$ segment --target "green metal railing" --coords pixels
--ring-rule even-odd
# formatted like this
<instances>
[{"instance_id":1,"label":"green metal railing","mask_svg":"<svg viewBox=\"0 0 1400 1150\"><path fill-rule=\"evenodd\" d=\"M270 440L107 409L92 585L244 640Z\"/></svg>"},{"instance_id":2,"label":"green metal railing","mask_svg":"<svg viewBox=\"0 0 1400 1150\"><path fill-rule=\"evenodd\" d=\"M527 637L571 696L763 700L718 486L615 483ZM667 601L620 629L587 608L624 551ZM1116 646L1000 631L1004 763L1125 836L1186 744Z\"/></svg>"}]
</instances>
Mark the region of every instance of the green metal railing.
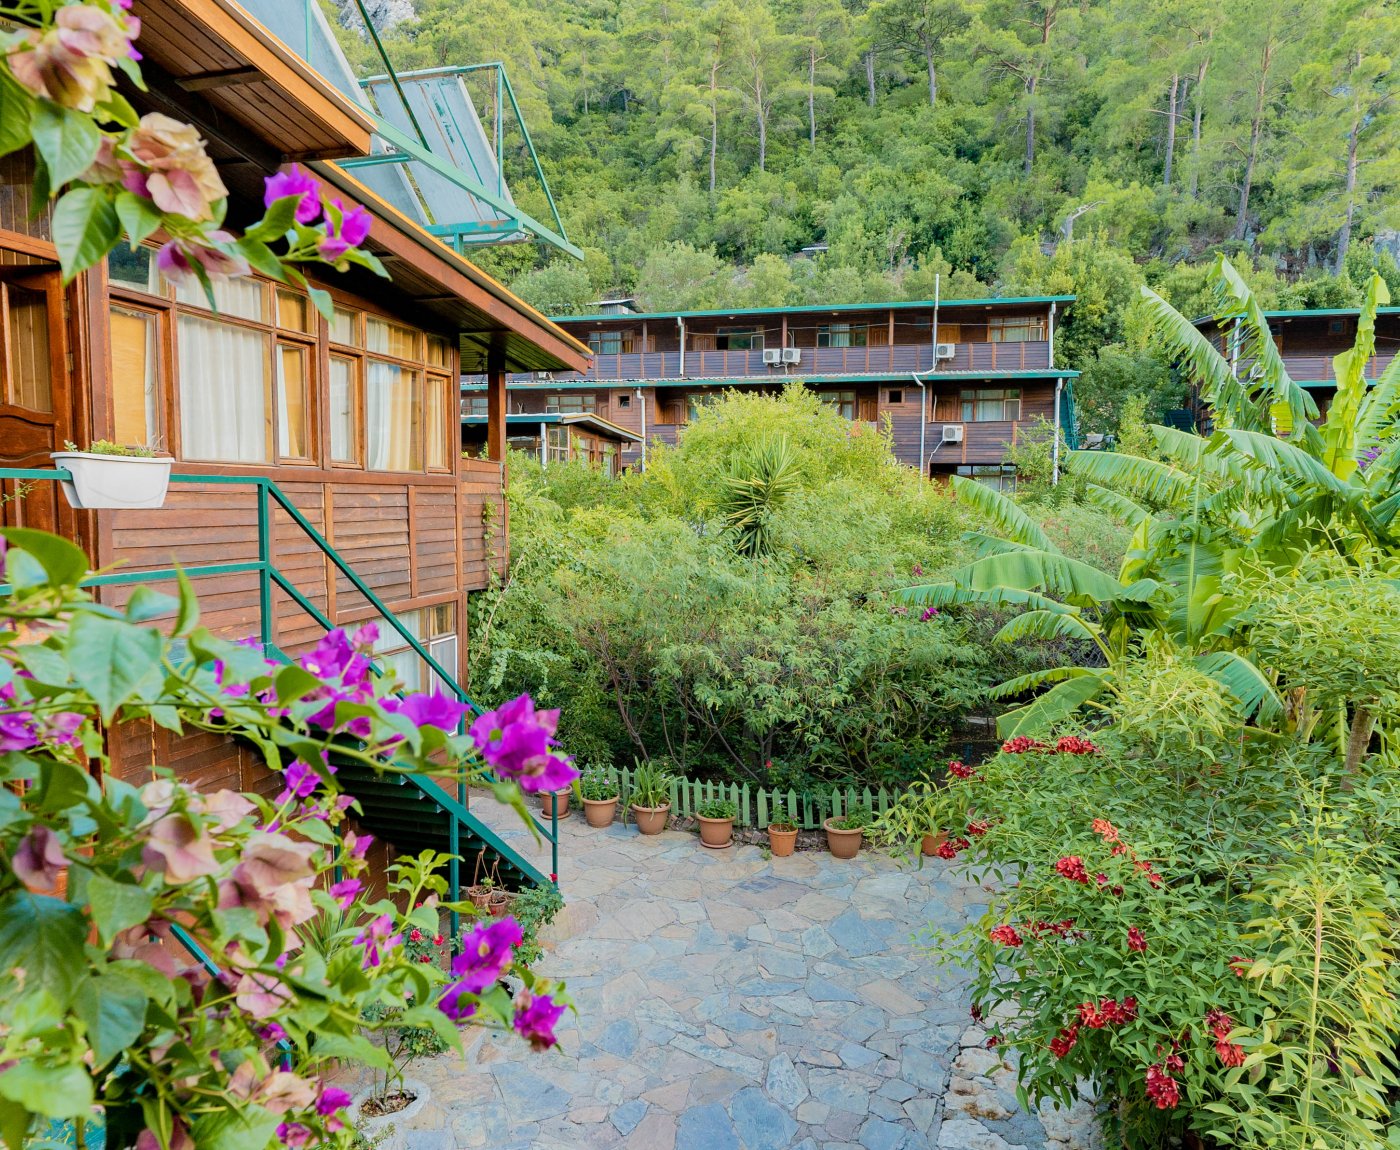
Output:
<instances>
[{"instance_id":1,"label":"green metal railing","mask_svg":"<svg viewBox=\"0 0 1400 1150\"><path fill-rule=\"evenodd\" d=\"M279 506L379 615L472 714L481 714L481 709L411 631L388 608L358 574L269 477L171 473L170 482L253 487L256 493L258 560L203 565L179 569L190 579L255 573L258 577L259 640L267 657L287 658L274 643L273 587L277 587L328 632L336 626L272 562L272 520L275 508ZM544 875L467 809L466 783L458 782L454 797L435 781L413 774L400 775L449 816L449 884L452 901L459 900L461 884L460 840L463 827L537 884L559 884L559 836L557 816L552 814L547 829L536 820L536 829L551 845L551 873ZM173 568L111 573L87 577L81 584L85 589L175 580L180 572ZM22 482L71 480L70 472L60 469L0 468L0 478ZM454 937L458 923L454 913L452 924Z\"/></svg>"}]
</instances>

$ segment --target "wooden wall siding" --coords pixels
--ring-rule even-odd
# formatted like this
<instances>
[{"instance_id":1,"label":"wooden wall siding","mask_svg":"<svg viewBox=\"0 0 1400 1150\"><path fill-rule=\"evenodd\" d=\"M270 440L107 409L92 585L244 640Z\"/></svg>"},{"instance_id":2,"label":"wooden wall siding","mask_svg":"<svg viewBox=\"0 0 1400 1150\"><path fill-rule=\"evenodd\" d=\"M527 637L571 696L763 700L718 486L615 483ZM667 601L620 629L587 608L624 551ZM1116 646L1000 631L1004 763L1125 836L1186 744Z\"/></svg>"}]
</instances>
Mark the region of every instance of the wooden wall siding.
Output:
<instances>
[{"instance_id":1,"label":"wooden wall siding","mask_svg":"<svg viewBox=\"0 0 1400 1150\"><path fill-rule=\"evenodd\" d=\"M415 487L410 489L412 509L415 587L415 597L455 593L458 589L458 555L460 551L460 526L457 516L458 493L450 488L431 488Z\"/></svg>"},{"instance_id":2,"label":"wooden wall siding","mask_svg":"<svg viewBox=\"0 0 1400 1150\"><path fill-rule=\"evenodd\" d=\"M499 574L504 574L509 543L505 513L503 487L503 466L489 461L463 459L460 485L462 586L467 592L488 586L491 562ZM488 503L495 509L490 521L493 536L487 549L483 511Z\"/></svg>"},{"instance_id":3,"label":"wooden wall siding","mask_svg":"<svg viewBox=\"0 0 1400 1150\"><path fill-rule=\"evenodd\" d=\"M46 204L36 215L32 211L32 184L35 168L33 152L29 148L0 158L0 229L43 241L51 241L51 208ZM10 253L5 263L18 264L24 262L20 253Z\"/></svg>"},{"instance_id":4,"label":"wooden wall siding","mask_svg":"<svg viewBox=\"0 0 1400 1150\"><path fill-rule=\"evenodd\" d=\"M273 534L272 554L274 563L295 587L322 613L334 619L334 605L331 601L329 581L329 561L300 526L282 508L274 506L272 518ZM318 621L278 588L272 592L277 645L291 655L297 655L315 645L324 633ZM325 509L325 487L318 483L288 483L279 485L304 517L323 535L327 532Z\"/></svg>"},{"instance_id":5,"label":"wooden wall siding","mask_svg":"<svg viewBox=\"0 0 1400 1150\"><path fill-rule=\"evenodd\" d=\"M413 552L409 516L410 486L403 483L332 483L332 510L331 543L365 583L386 603L413 598L412 559ZM338 610L353 610L362 598L343 574L337 573L335 582Z\"/></svg>"},{"instance_id":6,"label":"wooden wall siding","mask_svg":"<svg viewBox=\"0 0 1400 1150\"><path fill-rule=\"evenodd\" d=\"M153 778L152 764L177 767L180 778L208 794L223 788L239 791L253 791L268 797L274 796L280 787L280 777L264 763L255 747L226 736L195 730L175 734L144 721L122 724L108 731L113 775L138 787Z\"/></svg>"}]
</instances>

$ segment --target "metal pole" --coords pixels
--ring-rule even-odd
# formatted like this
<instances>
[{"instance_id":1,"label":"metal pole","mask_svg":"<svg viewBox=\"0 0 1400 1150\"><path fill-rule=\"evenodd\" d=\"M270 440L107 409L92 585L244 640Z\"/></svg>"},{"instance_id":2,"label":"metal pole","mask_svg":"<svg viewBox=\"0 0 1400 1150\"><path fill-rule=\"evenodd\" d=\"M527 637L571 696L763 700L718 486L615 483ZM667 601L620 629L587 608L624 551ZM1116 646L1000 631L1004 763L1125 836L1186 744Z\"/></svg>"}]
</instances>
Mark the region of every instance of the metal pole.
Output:
<instances>
[{"instance_id":1,"label":"metal pole","mask_svg":"<svg viewBox=\"0 0 1400 1150\"><path fill-rule=\"evenodd\" d=\"M645 471L647 459L646 423L647 417L646 397L641 387L637 387L635 391L641 410L641 434L642 438L641 449L641 468Z\"/></svg>"},{"instance_id":2,"label":"metal pole","mask_svg":"<svg viewBox=\"0 0 1400 1150\"><path fill-rule=\"evenodd\" d=\"M548 461L547 438L547 427L546 423L542 421L540 425L540 460L542 468L547 468Z\"/></svg>"},{"instance_id":3,"label":"metal pole","mask_svg":"<svg viewBox=\"0 0 1400 1150\"><path fill-rule=\"evenodd\" d=\"M1048 358L1047 367L1053 368L1054 352L1054 324L1056 313L1057 305L1052 302L1049 309L1048 318L1047 336L1048 344Z\"/></svg>"},{"instance_id":4,"label":"metal pole","mask_svg":"<svg viewBox=\"0 0 1400 1150\"><path fill-rule=\"evenodd\" d=\"M680 378L685 378L685 352L686 334L684 320L682 316L677 316L677 322L679 330L680 345L679 358L679 369L678 374Z\"/></svg>"},{"instance_id":5,"label":"metal pole","mask_svg":"<svg viewBox=\"0 0 1400 1150\"><path fill-rule=\"evenodd\" d=\"M1057 486L1059 481L1060 463L1061 404L1064 379L1059 377L1056 381L1054 408L1054 438L1052 454L1052 486Z\"/></svg>"},{"instance_id":6,"label":"metal pole","mask_svg":"<svg viewBox=\"0 0 1400 1150\"><path fill-rule=\"evenodd\" d=\"M915 372L912 376L915 383L919 386L921 391L919 455L919 466L921 478L927 478L926 457L927 396L925 383Z\"/></svg>"},{"instance_id":7,"label":"metal pole","mask_svg":"<svg viewBox=\"0 0 1400 1150\"><path fill-rule=\"evenodd\" d=\"M259 635L265 658L270 655L272 647L271 545L269 508L265 480L259 479L256 485L259 569Z\"/></svg>"}]
</instances>

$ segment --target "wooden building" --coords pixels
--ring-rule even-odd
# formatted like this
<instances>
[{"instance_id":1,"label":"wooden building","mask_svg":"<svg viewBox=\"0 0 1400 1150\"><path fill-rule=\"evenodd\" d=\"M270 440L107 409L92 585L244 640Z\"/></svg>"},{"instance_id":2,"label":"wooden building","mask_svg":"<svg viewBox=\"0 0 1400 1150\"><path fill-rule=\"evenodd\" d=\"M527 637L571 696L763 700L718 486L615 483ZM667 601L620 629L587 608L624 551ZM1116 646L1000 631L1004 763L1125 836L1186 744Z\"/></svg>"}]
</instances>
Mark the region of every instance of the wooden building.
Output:
<instances>
[{"instance_id":1,"label":"wooden building","mask_svg":"<svg viewBox=\"0 0 1400 1150\"><path fill-rule=\"evenodd\" d=\"M594 414L633 432L644 441L624 451L623 465L636 465L649 441L671 442L699 406L725 389L773 390L800 380L852 422L889 423L898 459L936 476L960 472L1002 487L1015 481L1005 455L1032 422L1042 418L1073 435L1072 371L1055 366L1054 329L1073 297L1040 297L639 314L614 306L594 315L556 317L559 326L589 346L594 358L588 371L516 374L509 381L510 413ZM464 380L464 412L485 387L484 379Z\"/></svg>"},{"instance_id":2,"label":"wooden building","mask_svg":"<svg viewBox=\"0 0 1400 1150\"><path fill-rule=\"evenodd\" d=\"M621 474L624 451L641 445L642 437L594 414L585 412L567 414L551 413L509 414L507 418L507 446L535 457L546 468L551 462L584 461L613 477ZM464 398L461 420L464 452L472 460L488 454L489 415L486 410L488 400L483 396Z\"/></svg>"},{"instance_id":3,"label":"wooden building","mask_svg":"<svg viewBox=\"0 0 1400 1150\"><path fill-rule=\"evenodd\" d=\"M1289 376L1312 394L1321 413L1325 413L1336 391L1332 361L1335 356L1351 349L1356 339L1359 308L1265 312L1269 328ZM1366 366L1366 377L1374 382L1400 352L1400 306L1378 308L1375 335L1375 353ZM1198 329L1239 369L1249 367L1242 359L1229 325L1223 328L1211 317L1203 317L1194 321Z\"/></svg>"},{"instance_id":4,"label":"wooden building","mask_svg":"<svg viewBox=\"0 0 1400 1150\"><path fill-rule=\"evenodd\" d=\"M156 271L153 248L119 249L108 262L62 287L47 212L31 213L32 159L22 152L0 162L0 345L4 346L0 466L50 468L49 452L71 439L81 447L99 439L158 446L174 456L177 481L159 511L73 511L54 483L5 484L4 522L56 530L85 547L96 569L249 568L195 580L207 626L230 638L261 634L271 647L294 656L325 632L305 603L336 624L353 625L380 615L362 589L372 590L399 623L381 626L380 661L425 690L434 678L404 636L413 634L451 676L464 679L466 598L504 558L503 466L462 457L457 403L460 372L485 372L497 382L497 414L486 433L503 457L505 374L587 370L587 349L405 215L376 197L333 161L369 154L374 121L231 0L134 0L149 91L123 90L139 112L158 111L196 125L230 192L228 219L236 228L261 216L264 176L293 161L306 165L330 194L368 206L374 218L367 245L393 278L325 270L312 278L334 299L334 319L324 320L304 294L255 275L217 285L217 313L198 291L173 288ZM139 779L152 761L168 763L205 788L265 789L276 782L254 753L230 740L147 729L111 732L120 769ZM274 566L286 583L267 586L254 566ZM337 563L298 520L298 513L340 557ZM266 496L270 481L290 506ZM103 596L119 603L123 591L105 587Z\"/></svg>"}]
</instances>

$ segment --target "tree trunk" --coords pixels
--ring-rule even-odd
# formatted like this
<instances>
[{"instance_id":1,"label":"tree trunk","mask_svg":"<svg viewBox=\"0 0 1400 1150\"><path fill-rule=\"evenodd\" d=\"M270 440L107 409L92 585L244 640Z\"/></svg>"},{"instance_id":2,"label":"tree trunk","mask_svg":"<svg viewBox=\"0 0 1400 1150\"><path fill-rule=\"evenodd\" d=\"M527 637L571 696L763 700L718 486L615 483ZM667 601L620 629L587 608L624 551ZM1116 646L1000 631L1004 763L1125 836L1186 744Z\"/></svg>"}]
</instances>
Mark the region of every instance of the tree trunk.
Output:
<instances>
[{"instance_id":1,"label":"tree trunk","mask_svg":"<svg viewBox=\"0 0 1400 1150\"><path fill-rule=\"evenodd\" d=\"M1355 710L1349 734L1344 770L1347 775L1353 775L1360 766L1367 753L1374 729L1376 715L1368 708L1358 705Z\"/></svg>"},{"instance_id":2,"label":"tree trunk","mask_svg":"<svg viewBox=\"0 0 1400 1150\"><path fill-rule=\"evenodd\" d=\"M809 131L810 146L815 150L817 139L817 131L815 115L815 70L818 59L816 47L809 47L809 80L808 97Z\"/></svg>"},{"instance_id":3,"label":"tree trunk","mask_svg":"<svg viewBox=\"0 0 1400 1150\"><path fill-rule=\"evenodd\" d=\"M1035 94L1038 83L1038 77L1031 77L1027 83L1028 101L1026 115L1024 173L1028 178L1032 173L1035 150L1035 113L1034 102Z\"/></svg>"},{"instance_id":4,"label":"tree trunk","mask_svg":"<svg viewBox=\"0 0 1400 1150\"><path fill-rule=\"evenodd\" d=\"M925 44L925 55L928 78L929 95L931 108L936 108L937 94L937 81L936 64L932 44Z\"/></svg>"},{"instance_id":5,"label":"tree trunk","mask_svg":"<svg viewBox=\"0 0 1400 1150\"><path fill-rule=\"evenodd\" d=\"M1196 77L1192 140L1192 168L1189 183L1189 193L1193 201L1197 197L1199 181L1199 168L1204 100L1204 85L1210 61L1208 57L1202 60Z\"/></svg>"},{"instance_id":6,"label":"tree trunk","mask_svg":"<svg viewBox=\"0 0 1400 1150\"><path fill-rule=\"evenodd\" d=\"M759 168L761 172L766 171L767 114L760 98L756 102L756 110L759 138Z\"/></svg>"},{"instance_id":7,"label":"tree trunk","mask_svg":"<svg viewBox=\"0 0 1400 1150\"><path fill-rule=\"evenodd\" d=\"M1178 93L1181 81L1179 75L1173 74L1170 87L1167 132L1164 161L1163 186L1169 188L1171 184L1177 122Z\"/></svg>"},{"instance_id":8,"label":"tree trunk","mask_svg":"<svg viewBox=\"0 0 1400 1150\"><path fill-rule=\"evenodd\" d=\"M875 63L875 52L872 48L866 53L864 58L867 86L867 102L869 107L874 108L876 104Z\"/></svg>"},{"instance_id":9,"label":"tree trunk","mask_svg":"<svg viewBox=\"0 0 1400 1150\"><path fill-rule=\"evenodd\" d=\"M1354 215L1358 159L1358 140L1361 124L1360 120L1354 120L1352 128L1348 135L1348 144L1345 187L1346 205L1344 220L1338 236L1334 270L1334 274L1341 275L1352 235Z\"/></svg>"},{"instance_id":10,"label":"tree trunk","mask_svg":"<svg viewBox=\"0 0 1400 1150\"><path fill-rule=\"evenodd\" d=\"M719 66L717 60L712 66L711 73L710 92L711 98L710 103L712 122L709 162L709 192L713 195L716 189L717 179L716 171L718 124L718 112L717 81Z\"/></svg>"},{"instance_id":11,"label":"tree trunk","mask_svg":"<svg viewBox=\"0 0 1400 1150\"><path fill-rule=\"evenodd\" d=\"M1243 240L1248 230L1248 207L1263 129L1268 86L1268 77L1273 58L1274 41L1266 42L1261 60L1261 70L1256 89L1256 96L1251 125L1251 133L1245 171L1240 193L1235 236L1236 240Z\"/></svg>"}]
</instances>

